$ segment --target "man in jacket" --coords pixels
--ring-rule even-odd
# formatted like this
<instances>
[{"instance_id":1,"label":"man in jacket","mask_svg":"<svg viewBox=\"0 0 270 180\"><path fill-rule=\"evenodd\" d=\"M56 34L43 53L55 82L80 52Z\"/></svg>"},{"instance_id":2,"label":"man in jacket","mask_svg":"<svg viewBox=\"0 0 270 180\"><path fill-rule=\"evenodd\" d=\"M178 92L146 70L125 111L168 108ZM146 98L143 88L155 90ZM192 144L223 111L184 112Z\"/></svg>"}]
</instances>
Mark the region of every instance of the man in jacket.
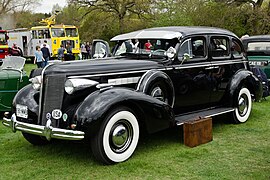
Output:
<instances>
[{"instance_id":1,"label":"man in jacket","mask_svg":"<svg viewBox=\"0 0 270 180\"><path fill-rule=\"evenodd\" d=\"M44 60L45 59L44 63L44 67L47 65L50 58L50 52L48 48L47 49L46 44L43 44L43 47L41 49L43 56Z\"/></svg>"}]
</instances>

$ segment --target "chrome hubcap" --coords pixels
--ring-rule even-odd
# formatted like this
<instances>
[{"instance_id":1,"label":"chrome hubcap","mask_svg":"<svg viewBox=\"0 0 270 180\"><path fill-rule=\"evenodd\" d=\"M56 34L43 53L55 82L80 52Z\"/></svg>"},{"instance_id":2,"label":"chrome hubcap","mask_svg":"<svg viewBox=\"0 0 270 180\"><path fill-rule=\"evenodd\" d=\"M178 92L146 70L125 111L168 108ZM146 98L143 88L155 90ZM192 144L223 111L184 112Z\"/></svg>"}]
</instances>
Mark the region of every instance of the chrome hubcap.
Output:
<instances>
[{"instance_id":1,"label":"chrome hubcap","mask_svg":"<svg viewBox=\"0 0 270 180\"><path fill-rule=\"evenodd\" d=\"M238 110L240 115L243 116L245 115L248 109L248 99L246 95L241 95L238 101Z\"/></svg>"},{"instance_id":2,"label":"chrome hubcap","mask_svg":"<svg viewBox=\"0 0 270 180\"><path fill-rule=\"evenodd\" d=\"M151 96L164 102L165 100L164 94L161 88L160 87L156 87L152 90L151 95Z\"/></svg>"},{"instance_id":3,"label":"chrome hubcap","mask_svg":"<svg viewBox=\"0 0 270 180\"><path fill-rule=\"evenodd\" d=\"M127 149L131 143L133 136L133 131L131 126L129 122L125 120L120 120L122 121L117 122L113 127L110 134L110 143L112 150L118 153L124 152Z\"/></svg>"}]
</instances>

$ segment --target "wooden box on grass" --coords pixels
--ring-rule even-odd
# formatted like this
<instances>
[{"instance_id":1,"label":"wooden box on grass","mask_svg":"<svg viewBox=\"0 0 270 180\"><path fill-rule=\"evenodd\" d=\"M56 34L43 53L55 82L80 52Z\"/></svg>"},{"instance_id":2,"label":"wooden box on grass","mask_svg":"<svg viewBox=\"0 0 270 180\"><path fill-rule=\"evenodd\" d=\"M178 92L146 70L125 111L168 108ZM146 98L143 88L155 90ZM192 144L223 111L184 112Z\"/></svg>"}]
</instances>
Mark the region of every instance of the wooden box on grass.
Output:
<instances>
[{"instance_id":1,"label":"wooden box on grass","mask_svg":"<svg viewBox=\"0 0 270 180\"><path fill-rule=\"evenodd\" d=\"M212 132L212 118L199 118L196 120L184 123L184 143L186 146L193 147L197 146L201 144L204 144L208 142L212 141L213 137Z\"/></svg>"}]
</instances>

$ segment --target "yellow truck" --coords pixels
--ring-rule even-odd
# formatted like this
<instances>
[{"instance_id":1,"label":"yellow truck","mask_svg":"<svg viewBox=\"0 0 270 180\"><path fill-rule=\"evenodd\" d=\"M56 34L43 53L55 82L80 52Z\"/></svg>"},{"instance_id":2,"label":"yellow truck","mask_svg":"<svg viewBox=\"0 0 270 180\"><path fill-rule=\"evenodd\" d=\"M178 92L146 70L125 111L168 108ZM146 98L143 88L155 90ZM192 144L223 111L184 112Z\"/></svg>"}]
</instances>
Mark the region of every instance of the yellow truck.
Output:
<instances>
[{"instance_id":1,"label":"yellow truck","mask_svg":"<svg viewBox=\"0 0 270 180\"><path fill-rule=\"evenodd\" d=\"M55 18L57 14L53 14L50 18L43 19L39 22L45 25L32 27L30 30L25 28L16 29L8 31L9 35L9 46L11 47L15 43L22 49L24 57L28 57L33 58L36 50L36 46L42 46L45 40L50 47L50 50L52 58L57 58L57 52L61 44L65 47L69 43L72 48L72 52L76 57L80 52L80 43L79 39L78 28L73 25L55 24Z\"/></svg>"}]
</instances>

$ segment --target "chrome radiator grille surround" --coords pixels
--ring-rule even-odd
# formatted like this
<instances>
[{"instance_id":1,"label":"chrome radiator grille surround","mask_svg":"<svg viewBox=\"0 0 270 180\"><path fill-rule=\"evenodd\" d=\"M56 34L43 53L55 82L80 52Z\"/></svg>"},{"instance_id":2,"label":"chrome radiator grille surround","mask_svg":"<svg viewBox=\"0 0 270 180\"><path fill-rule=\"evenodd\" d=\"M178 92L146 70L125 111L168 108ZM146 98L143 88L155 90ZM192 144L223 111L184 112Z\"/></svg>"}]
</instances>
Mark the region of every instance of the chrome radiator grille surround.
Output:
<instances>
[{"instance_id":1,"label":"chrome radiator grille surround","mask_svg":"<svg viewBox=\"0 0 270 180\"><path fill-rule=\"evenodd\" d=\"M56 109L60 109L61 111L63 101L64 91L65 75L56 75L58 76L50 75L45 75L43 81L42 96L39 106L41 107L40 111L40 118L39 122L41 122L41 125L46 125L47 119L47 114L50 113L50 116L52 111ZM59 122L51 117L50 118L52 121L52 126L54 127L58 127Z\"/></svg>"}]
</instances>

